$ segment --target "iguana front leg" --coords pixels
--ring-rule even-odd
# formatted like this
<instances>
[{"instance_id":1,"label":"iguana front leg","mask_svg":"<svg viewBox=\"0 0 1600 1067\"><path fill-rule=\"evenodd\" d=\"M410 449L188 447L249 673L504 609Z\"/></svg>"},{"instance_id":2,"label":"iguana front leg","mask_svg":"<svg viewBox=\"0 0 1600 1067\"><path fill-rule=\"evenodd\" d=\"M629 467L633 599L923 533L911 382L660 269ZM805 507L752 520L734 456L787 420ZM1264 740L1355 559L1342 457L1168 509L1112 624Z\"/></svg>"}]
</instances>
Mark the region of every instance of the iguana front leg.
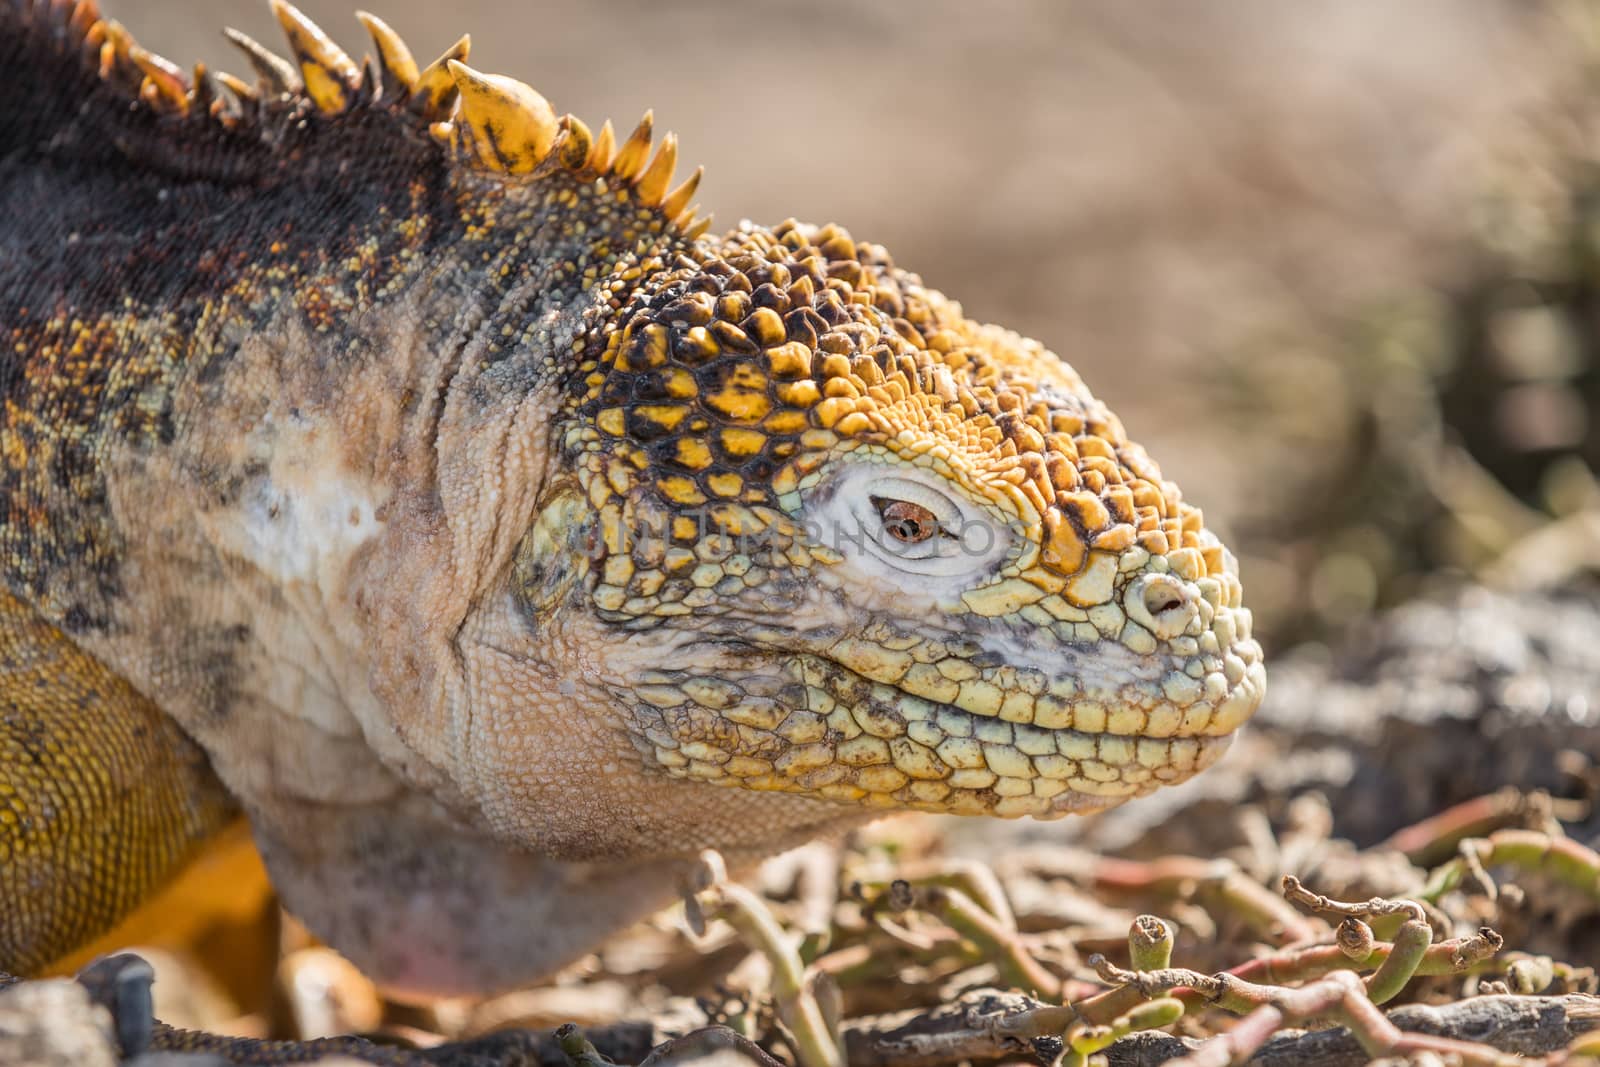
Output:
<instances>
[{"instance_id":1,"label":"iguana front leg","mask_svg":"<svg viewBox=\"0 0 1600 1067\"><path fill-rule=\"evenodd\" d=\"M29 975L104 931L175 872L197 843L225 825L235 813L234 806L212 773L205 755L172 721L122 679L8 594L0 594L0 970Z\"/></svg>"}]
</instances>

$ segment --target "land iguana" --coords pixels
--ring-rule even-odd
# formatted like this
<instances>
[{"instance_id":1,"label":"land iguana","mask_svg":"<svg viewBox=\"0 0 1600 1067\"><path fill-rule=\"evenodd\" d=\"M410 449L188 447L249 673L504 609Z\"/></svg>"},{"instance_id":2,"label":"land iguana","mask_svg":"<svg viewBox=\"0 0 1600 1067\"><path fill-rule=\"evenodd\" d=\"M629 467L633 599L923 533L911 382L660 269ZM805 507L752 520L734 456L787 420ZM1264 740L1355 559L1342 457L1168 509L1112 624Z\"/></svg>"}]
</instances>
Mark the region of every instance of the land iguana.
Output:
<instances>
[{"instance_id":1,"label":"land iguana","mask_svg":"<svg viewBox=\"0 0 1600 1067\"><path fill-rule=\"evenodd\" d=\"M966 318L959 306L838 226L744 224L718 237L690 203L701 173L674 187L676 139L654 141L649 113L625 139L556 111L528 85L469 68L466 38L424 69L383 22L363 14L377 57L359 65L288 4L274 0L293 60L236 34L256 79L182 70L145 51L91 0L0 0L0 570L0 969L27 975L107 927L242 808L283 902L313 930L389 987L429 994L502 987L551 970L661 903L701 848L743 863L888 809L1042 818L1095 810L1188 778L1215 760L1264 694L1264 670L1232 556L1069 366L1035 341Z\"/></svg>"}]
</instances>

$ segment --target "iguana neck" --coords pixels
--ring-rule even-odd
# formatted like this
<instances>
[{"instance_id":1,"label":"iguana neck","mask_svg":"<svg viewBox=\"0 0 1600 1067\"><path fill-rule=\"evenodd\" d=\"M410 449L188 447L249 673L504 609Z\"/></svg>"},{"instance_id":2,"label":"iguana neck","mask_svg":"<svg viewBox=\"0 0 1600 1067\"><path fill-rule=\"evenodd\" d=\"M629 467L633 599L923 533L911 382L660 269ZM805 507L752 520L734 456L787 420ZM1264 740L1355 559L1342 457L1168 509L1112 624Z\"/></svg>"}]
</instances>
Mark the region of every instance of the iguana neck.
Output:
<instances>
[{"instance_id":1,"label":"iguana neck","mask_svg":"<svg viewBox=\"0 0 1600 1067\"><path fill-rule=\"evenodd\" d=\"M287 397L299 417L337 413L347 454L377 457L429 443L449 383L466 359L497 368L479 381L477 402L490 402L485 389L533 391L563 369L590 285L611 273L620 257L655 240L630 210L594 211L604 185L556 174L518 186L448 169L439 148L391 115L375 109L365 123L342 117L338 130L323 130L316 114L281 122L288 145L251 173L191 177L75 151L73 138L0 157L0 213L12 221L0 230L0 379L6 402L0 425L4 456L4 574L9 586L71 632L104 627L113 619L128 531L110 507L107 485L113 466L136 472L150 457L176 449L203 507L227 507L250 474L239 450L253 419ZM364 378L374 402L387 390L404 414L354 418L352 388ZM376 145L343 143L366 132ZM282 158L300 159L301 170L285 169Z\"/></svg>"}]
</instances>

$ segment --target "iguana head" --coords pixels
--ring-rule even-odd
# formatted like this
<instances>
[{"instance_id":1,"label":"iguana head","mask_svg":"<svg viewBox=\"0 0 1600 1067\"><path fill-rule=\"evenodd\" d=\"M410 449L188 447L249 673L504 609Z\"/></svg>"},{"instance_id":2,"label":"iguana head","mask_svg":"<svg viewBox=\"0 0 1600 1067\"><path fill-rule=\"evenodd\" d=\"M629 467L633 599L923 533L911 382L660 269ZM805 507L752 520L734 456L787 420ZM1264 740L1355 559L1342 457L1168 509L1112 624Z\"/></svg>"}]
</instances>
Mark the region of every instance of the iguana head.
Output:
<instances>
[{"instance_id":1,"label":"iguana head","mask_svg":"<svg viewBox=\"0 0 1600 1067\"><path fill-rule=\"evenodd\" d=\"M792 791L849 803L950 812L1048 816L1104 807L1190 776L1214 761L1263 696L1264 672L1232 556L1069 366L1033 340L965 318L960 308L839 228L789 223L700 240L606 311L578 375L561 436L577 476L570 505L546 511L534 543L582 530L583 599L621 643L609 686L645 759L675 776L751 789ZM522 588L540 599L541 567L521 571Z\"/></svg>"},{"instance_id":2,"label":"iguana head","mask_svg":"<svg viewBox=\"0 0 1600 1067\"><path fill-rule=\"evenodd\" d=\"M677 146L670 134L652 159L650 116L615 149L608 125L596 138L525 85L451 64L460 101L440 133L513 204L572 205L558 226L562 240L582 235L565 277L576 276L582 320L534 340L560 363L565 401L551 424L557 460L510 573L509 592L532 631L560 633L560 615L586 615L582 675L601 691L647 774L853 804L948 812L1047 816L1103 808L1190 776L1213 762L1264 695L1264 672L1233 558L1070 367L1038 343L964 317L961 308L838 227L746 225L718 237L687 206L700 174L669 193Z\"/></svg>"}]
</instances>

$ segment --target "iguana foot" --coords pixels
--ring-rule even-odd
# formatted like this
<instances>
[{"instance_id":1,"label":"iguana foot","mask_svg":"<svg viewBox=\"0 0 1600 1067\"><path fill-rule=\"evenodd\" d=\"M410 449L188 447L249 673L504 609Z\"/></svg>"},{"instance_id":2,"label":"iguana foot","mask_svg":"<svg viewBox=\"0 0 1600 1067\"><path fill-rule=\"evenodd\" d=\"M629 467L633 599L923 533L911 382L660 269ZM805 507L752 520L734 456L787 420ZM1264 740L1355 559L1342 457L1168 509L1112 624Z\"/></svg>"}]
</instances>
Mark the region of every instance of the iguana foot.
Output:
<instances>
[{"instance_id":1,"label":"iguana foot","mask_svg":"<svg viewBox=\"0 0 1600 1067\"><path fill-rule=\"evenodd\" d=\"M128 1058L140 1055L149 1047L155 1026L152 990L155 973L150 963L135 953L118 953L97 958L79 971L75 979L88 991L91 1001L106 1009L111 1017L113 1034L121 1055Z\"/></svg>"}]
</instances>

